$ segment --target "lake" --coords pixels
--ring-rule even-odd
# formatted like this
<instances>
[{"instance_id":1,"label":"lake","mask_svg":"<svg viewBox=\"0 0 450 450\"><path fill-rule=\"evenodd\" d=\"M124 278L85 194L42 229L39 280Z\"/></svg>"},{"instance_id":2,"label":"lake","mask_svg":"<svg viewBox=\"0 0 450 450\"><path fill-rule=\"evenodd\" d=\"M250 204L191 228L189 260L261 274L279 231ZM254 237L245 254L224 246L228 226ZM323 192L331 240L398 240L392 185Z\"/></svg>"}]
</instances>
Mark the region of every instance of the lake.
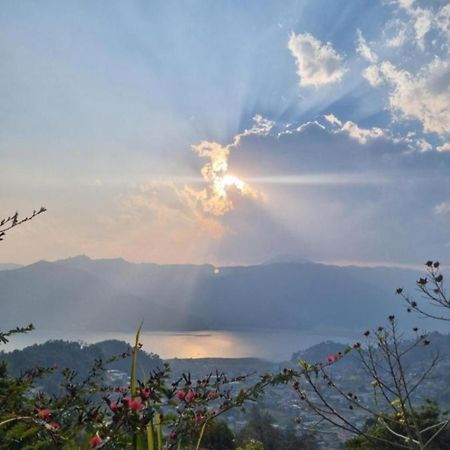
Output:
<instances>
[{"instance_id":1,"label":"lake","mask_svg":"<svg viewBox=\"0 0 450 450\"><path fill-rule=\"evenodd\" d=\"M272 361L279 361L288 360L295 351L302 350L324 341L331 340L344 343L354 342L357 338L348 334L340 333L334 335L316 334L299 331L285 330L251 331L247 332L235 331L216 331L207 330L191 332L160 332L142 331L141 340L144 350L159 354L163 359L176 358L193 358L216 357L230 358L249 357L256 357ZM2 346L3 350L9 351L23 348L32 344L41 343L51 339L59 339L92 343L110 339L116 339L125 341L131 344L134 342L134 333L114 332L84 332L42 331L37 330L25 335L15 335L7 346Z\"/></svg>"}]
</instances>

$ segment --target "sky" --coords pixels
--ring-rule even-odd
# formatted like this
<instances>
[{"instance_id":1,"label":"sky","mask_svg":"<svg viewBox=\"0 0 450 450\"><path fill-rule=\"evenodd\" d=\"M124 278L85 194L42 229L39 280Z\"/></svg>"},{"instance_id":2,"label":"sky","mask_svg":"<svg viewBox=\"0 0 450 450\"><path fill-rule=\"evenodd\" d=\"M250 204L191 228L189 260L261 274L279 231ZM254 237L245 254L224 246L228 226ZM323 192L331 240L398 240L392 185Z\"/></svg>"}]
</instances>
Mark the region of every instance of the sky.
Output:
<instances>
[{"instance_id":1,"label":"sky","mask_svg":"<svg viewBox=\"0 0 450 450\"><path fill-rule=\"evenodd\" d=\"M450 262L450 5L447 1L403 0L167 1L26 1L3 1L0 13L0 204L3 217L17 210L25 215L44 204L49 212L11 232L2 244L0 262L28 263L86 254L95 258L122 257L129 260L168 263L254 264L285 254L332 263L415 265L432 258Z\"/></svg>"}]
</instances>

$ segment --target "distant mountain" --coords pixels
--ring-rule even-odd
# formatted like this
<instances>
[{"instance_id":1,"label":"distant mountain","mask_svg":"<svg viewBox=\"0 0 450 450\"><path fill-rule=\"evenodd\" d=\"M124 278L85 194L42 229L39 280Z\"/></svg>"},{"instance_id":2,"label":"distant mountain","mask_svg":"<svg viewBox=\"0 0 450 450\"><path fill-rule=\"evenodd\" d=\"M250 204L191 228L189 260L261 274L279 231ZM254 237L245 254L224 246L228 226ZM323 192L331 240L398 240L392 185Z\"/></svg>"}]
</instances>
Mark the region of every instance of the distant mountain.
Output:
<instances>
[{"instance_id":1,"label":"distant mountain","mask_svg":"<svg viewBox=\"0 0 450 450\"><path fill-rule=\"evenodd\" d=\"M16 269L22 267L22 266L18 264L8 263L0 263L0 271L7 270L11 270Z\"/></svg>"},{"instance_id":2,"label":"distant mountain","mask_svg":"<svg viewBox=\"0 0 450 450\"><path fill-rule=\"evenodd\" d=\"M295 263L300 264L309 263L313 263L313 261L307 259L297 255L286 254L282 254L269 259L262 264L266 265L282 263Z\"/></svg>"},{"instance_id":3,"label":"distant mountain","mask_svg":"<svg viewBox=\"0 0 450 450\"><path fill-rule=\"evenodd\" d=\"M393 292L399 286L413 288L417 273L406 269L342 267L311 263L280 262L263 265L221 268L217 273L211 265L176 265L134 264L121 259L93 260L84 256L49 263L44 261L14 270L0 272L0 300L1 304L0 329L31 322L41 329L131 331L143 320L147 330L251 329L291 329L319 331L323 334L331 334L336 330L357 330L382 323L388 314L394 313L407 323L417 323L417 318L406 313L400 300Z\"/></svg>"}]
</instances>

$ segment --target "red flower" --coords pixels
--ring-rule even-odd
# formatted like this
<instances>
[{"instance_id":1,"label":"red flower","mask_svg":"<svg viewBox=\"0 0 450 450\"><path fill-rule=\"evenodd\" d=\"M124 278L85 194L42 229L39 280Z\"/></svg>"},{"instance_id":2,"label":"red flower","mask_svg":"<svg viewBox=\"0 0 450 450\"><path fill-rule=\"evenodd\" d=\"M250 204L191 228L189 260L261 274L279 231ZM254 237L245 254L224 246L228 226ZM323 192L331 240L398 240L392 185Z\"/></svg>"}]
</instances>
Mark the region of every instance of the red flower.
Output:
<instances>
[{"instance_id":1,"label":"red flower","mask_svg":"<svg viewBox=\"0 0 450 450\"><path fill-rule=\"evenodd\" d=\"M140 400L132 400L129 404L130 408L136 411L137 411L141 410L143 406Z\"/></svg>"},{"instance_id":2,"label":"red flower","mask_svg":"<svg viewBox=\"0 0 450 450\"><path fill-rule=\"evenodd\" d=\"M145 400L150 398L151 394L150 390L147 388L142 388L140 391L140 393L141 397Z\"/></svg>"},{"instance_id":3,"label":"red flower","mask_svg":"<svg viewBox=\"0 0 450 450\"><path fill-rule=\"evenodd\" d=\"M205 416L199 413L195 415L195 417L197 421L201 422L202 421L205 419Z\"/></svg>"},{"instance_id":4,"label":"red flower","mask_svg":"<svg viewBox=\"0 0 450 450\"><path fill-rule=\"evenodd\" d=\"M51 413L49 409L39 409L37 413L38 417L42 419L48 419L51 415Z\"/></svg>"},{"instance_id":5,"label":"red flower","mask_svg":"<svg viewBox=\"0 0 450 450\"><path fill-rule=\"evenodd\" d=\"M92 447L96 447L101 444L102 444L103 441L101 437L97 434L91 438L89 442L91 446Z\"/></svg>"},{"instance_id":6,"label":"red flower","mask_svg":"<svg viewBox=\"0 0 450 450\"><path fill-rule=\"evenodd\" d=\"M111 410L114 412L118 409L119 406L117 402L112 402L111 404L110 402L110 406L109 404Z\"/></svg>"},{"instance_id":7,"label":"red flower","mask_svg":"<svg viewBox=\"0 0 450 450\"><path fill-rule=\"evenodd\" d=\"M176 437L176 433L174 432L170 432L169 434L169 438L170 440L174 440Z\"/></svg>"},{"instance_id":8,"label":"red flower","mask_svg":"<svg viewBox=\"0 0 450 450\"><path fill-rule=\"evenodd\" d=\"M129 406L131 401L132 401L131 397L123 397L121 401L122 401L122 404L126 407L128 407Z\"/></svg>"},{"instance_id":9,"label":"red flower","mask_svg":"<svg viewBox=\"0 0 450 450\"><path fill-rule=\"evenodd\" d=\"M333 363L339 360L340 358L341 357L337 354L333 355L329 355L327 358L328 363Z\"/></svg>"},{"instance_id":10,"label":"red flower","mask_svg":"<svg viewBox=\"0 0 450 450\"><path fill-rule=\"evenodd\" d=\"M189 390L185 397L185 400L188 402L190 402L194 400L195 398L195 393L191 390Z\"/></svg>"},{"instance_id":11,"label":"red flower","mask_svg":"<svg viewBox=\"0 0 450 450\"><path fill-rule=\"evenodd\" d=\"M176 395L179 400L184 400L186 396L186 394L184 390L179 390L181 391L178 391Z\"/></svg>"}]
</instances>

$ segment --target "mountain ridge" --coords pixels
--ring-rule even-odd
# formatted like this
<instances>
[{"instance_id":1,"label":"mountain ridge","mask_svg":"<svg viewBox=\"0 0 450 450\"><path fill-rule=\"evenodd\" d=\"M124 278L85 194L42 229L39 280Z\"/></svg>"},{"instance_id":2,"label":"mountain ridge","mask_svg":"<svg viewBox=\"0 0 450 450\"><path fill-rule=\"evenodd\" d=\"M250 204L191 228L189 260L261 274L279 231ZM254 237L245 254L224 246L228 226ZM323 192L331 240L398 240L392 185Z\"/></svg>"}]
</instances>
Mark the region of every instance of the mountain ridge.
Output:
<instances>
[{"instance_id":1,"label":"mountain ridge","mask_svg":"<svg viewBox=\"0 0 450 450\"><path fill-rule=\"evenodd\" d=\"M146 329L154 331L223 330L288 329L313 330L315 326L349 329L378 325L389 314L394 313L409 323L412 319L405 313L403 305L394 292L397 287L414 287L417 272L407 269L376 267L343 267L310 262L278 262L267 265L233 266L216 269L213 265L162 265L150 263L130 263L122 259L91 259L86 255L53 262L43 261L9 271L0 271L2 311L0 327L5 328L32 321L40 328L68 327L89 330L133 330L143 318Z\"/></svg>"}]
</instances>

